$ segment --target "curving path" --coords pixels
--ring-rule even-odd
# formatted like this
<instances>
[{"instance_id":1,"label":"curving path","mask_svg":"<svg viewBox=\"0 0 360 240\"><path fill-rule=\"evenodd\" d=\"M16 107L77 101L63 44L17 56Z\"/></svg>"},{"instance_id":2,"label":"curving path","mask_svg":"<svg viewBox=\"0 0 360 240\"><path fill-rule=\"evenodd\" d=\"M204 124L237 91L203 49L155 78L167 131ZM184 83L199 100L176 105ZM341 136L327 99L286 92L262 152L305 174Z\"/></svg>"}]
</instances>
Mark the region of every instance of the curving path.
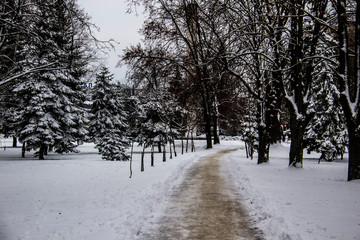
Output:
<instances>
[{"instance_id":1,"label":"curving path","mask_svg":"<svg viewBox=\"0 0 360 240\"><path fill-rule=\"evenodd\" d=\"M226 183L224 175L221 171L220 161L222 156L235 150L226 150L200 159L187 174L184 181L171 197L170 205L158 222L156 229L152 229L150 233L145 233L139 234L146 239L155 239L159 240L176 239L204 239L225 240L236 239L257 240L261 239L260 235L255 229L250 227L248 218L240 203Z\"/></svg>"}]
</instances>

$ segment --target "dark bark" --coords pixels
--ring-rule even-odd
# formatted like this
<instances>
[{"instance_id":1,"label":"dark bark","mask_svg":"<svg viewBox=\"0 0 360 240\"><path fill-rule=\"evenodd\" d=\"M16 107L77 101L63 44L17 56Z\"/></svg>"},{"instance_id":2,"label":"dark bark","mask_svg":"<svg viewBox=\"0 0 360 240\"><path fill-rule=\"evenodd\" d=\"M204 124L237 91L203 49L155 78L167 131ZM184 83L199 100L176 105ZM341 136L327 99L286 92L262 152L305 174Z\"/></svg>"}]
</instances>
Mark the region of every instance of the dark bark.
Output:
<instances>
[{"instance_id":1,"label":"dark bark","mask_svg":"<svg viewBox=\"0 0 360 240\"><path fill-rule=\"evenodd\" d=\"M39 160L44 160L44 156L45 150L47 146L43 143L42 143L39 150Z\"/></svg>"},{"instance_id":2,"label":"dark bark","mask_svg":"<svg viewBox=\"0 0 360 240\"><path fill-rule=\"evenodd\" d=\"M360 5L357 3L356 10L355 39L354 46L351 47L355 50L355 64L349 64L349 54L350 56L349 41L350 36L347 31L347 25L346 0L338 0L337 4L338 24L338 29L339 53L338 57L339 63L338 72L340 76L337 84L338 88L341 93L340 98L340 102L343 109L346 120L349 138L349 148L348 181L360 179L360 150L359 146L360 138L360 121L359 104L360 98L358 98L358 102L351 101L351 95L353 95L353 100L360 93L358 83L359 85L359 80L358 69L352 69L355 68L359 68L360 62L359 55L360 45L360 28ZM353 113L349 102L355 103L357 107ZM348 87L348 92L346 92L346 87ZM348 49L344 49L346 45ZM351 76L349 75L355 75L356 77ZM340 77L344 75L344 78Z\"/></svg>"},{"instance_id":3,"label":"dark bark","mask_svg":"<svg viewBox=\"0 0 360 240\"><path fill-rule=\"evenodd\" d=\"M177 157L176 146L175 145L175 141L173 137L172 140L173 148L174 156Z\"/></svg>"},{"instance_id":4,"label":"dark bark","mask_svg":"<svg viewBox=\"0 0 360 240\"><path fill-rule=\"evenodd\" d=\"M246 157L247 159L249 157L248 146L247 141L245 141L245 145Z\"/></svg>"},{"instance_id":5,"label":"dark bark","mask_svg":"<svg viewBox=\"0 0 360 240\"><path fill-rule=\"evenodd\" d=\"M132 176L132 163L133 151L134 141L132 141L131 146L130 161L130 174L129 178L133 177Z\"/></svg>"},{"instance_id":6,"label":"dark bark","mask_svg":"<svg viewBox=\"0 0 360 240\"><path fill-rule=\"evenodd\" d=\"M17 138L15 137L13 137L13 141L12 145L13 147L17 147Z\"/></svg>"},{"instance_id":7,"label":"dark bark","mask_svg":"<svg viewBox=\"0 0 360 240\"><path fill-rule=\"evenodd\" d=\"M189 141L190 133L190 129L188 129L186 140L186 153L188 153Z\"/></svg>"},{"instance_id":8,"label":"dark bark","mask_svg":"<svg viewBox=\"0 0 360 240\"><path fill-rule=\"evenodd\" d=\"M360 179L360 149L359 145L360 141L360 130L356 128L354 124L352 124L348 126L349 136L349 154L348 175L348 181L359 179Z\"/></svg>"},{"instance_id":9,"label":"dark bark","mask_svg":"<svg viewBox=\"0 0 360 240\"><path fill-rule=\"evenodd\" d=\"M141 157L141 172L145 171L144 170L144 162L145 148L145 143L143 146L143 149Z\"/></svg>"},{"instance_id":10,"label":"dark bark","mask_svg":"<svg viewBox=\"0 0 360 240\"><path fill-rule=\"evenodd\" d=\"M151 167L154 167L154 142L152 142L151 153Z\"/></svg>"},{"instance_id":11,"label":"dark bark","mask_svg":"<svg viewBox=\"0 0 360 240\"><path fill-rule=\"evenodd\" d=\"M298 167L303 167L303 138L305 130L304 123L300 120L296 119L296 115L292 114L290 122L291 136L291 141L289 157L289 166Z\"/></svg>"},{"instance_id":12,"label":"dark bark","mask_svg":"<svg viewBox=\"0 0 360 240\"><path fill-rule=\"evenodd\" d=\"M304 118L306 117L306 105L304 101L304 93L306 93L307 86L305 82L302 59L304 54L303 51L303 6L300 0L295 0L292 7L291 28L291 40L289 46L292 70L291 71L291 79L290 83L291 91L291 95L292 101L289 100L288 105L290 112L291 145L290 147L289 162L289 166L299 167L303 167L303 137L305 130Z\"/></svg>"},{"instance_id":13,"label":"dark bark","mask_svg":"<svg viewBox=\"0 0 360 240\"><path fill-rule=\"evenodd\" d=\"M184 141L182 137L181 141L181 145L182 149L181 153L183 156L184 152Z\"/></svg>"},{"instance_id":14,"label":"dark bark","mask_svg":"<svg viewBox=\"0 0 360 240\"><path fill-rule=\"evenodd\" d=\"M26 147L26 143L24 142L23 141L22 148L22 158L25 158Z\"/></svg>"},{"instance_id":15,"label":"dark bark","mask_svg":"<svg viewBox=\"0 0 360 240\"><path fill-rule=\"evenodd\" d=\"M158 146L158 153L161 153L162 152L161 147L161 143L159 142L157 142Z\"/></svg>"},{"instance_id":16,"label":"dark bark","mask_svg":"<svg viewBox=\"0 0 360 240\"><path fill-rule=\"evenodd\" d=\"M166 144L164 144L163 147L163 162L166 162Z\"/></svg>"},{"instance_id":17,"label":"dark bark","mask_svg":"<svg viewBox=\"0 0 360 240\"><path fill-rule=\"evenodd\" d=\"M349 143L349 154L348 177L348 181L360 179L360 146L359 148L360 139L360 89L359 91L360 78L359 74L360 68L360 32L360 3L357 1L356 12L355 37L355 59L356 63L355 65L357 69L354 69L355 75L354 83L349 83L348 81L348 86L351 85L353 86L354 98L359 102L356 102L357 106L355 116L352 116L351 111L347 110L344 110L346 118L348 123ZM343 99L341 102L343 103L343 109L348 102ZM347 80L350 81L350 79ZM341 97L344 98L344 96Z\"/></svg>"},{"instance_id":18,"label":"dark bark","mask_svg":"<svg viewBox=\"0 0 360 240\"><path fill-rule=\"evenodd\" d=\"M258 154L258 162L256 163L260 164L264 163L269 162L269 144L267 135L265 127L261 124L260 124L258 128L259 139Z\"/></svg>"}]
</instances>

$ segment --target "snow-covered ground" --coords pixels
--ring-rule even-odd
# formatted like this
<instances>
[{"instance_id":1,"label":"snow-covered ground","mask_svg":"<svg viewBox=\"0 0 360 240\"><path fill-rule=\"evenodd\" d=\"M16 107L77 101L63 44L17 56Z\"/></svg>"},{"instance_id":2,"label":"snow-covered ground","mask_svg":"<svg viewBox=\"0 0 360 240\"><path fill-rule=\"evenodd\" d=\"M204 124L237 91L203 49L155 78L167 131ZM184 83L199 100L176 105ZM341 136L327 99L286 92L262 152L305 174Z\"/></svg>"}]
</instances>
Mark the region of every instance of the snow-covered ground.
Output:
<instances>
[{"instance_id":1,"label":"snow-covered ground","mask_svg":"<svg viewBox=\"0 0 360 240\"><path fill-rule=\"evenodd\" d=\"M155 167L150 167L150 154L146 155L145 172L140 172L140 155L136 153L133 165L133 177L129 179L129 162L113 162L103 161L91 144L81 145L79 154L49 155L46 160L40 161L30 155L25 160L20 158L20 148L0 149L0 240L25 239L108 239L137 239L140 231L146 229L150 223L160 215L166 206L167 196L171 194L173 188L180 184L187 169L202 157L224 149L230 149L244 146L240 141L223 141L221 145L211 150L204 150L204 141L198 141L195 153L180 154L178 149L178 157L163 163L161 154L156 154ZM272 148L270 164L258 166L255 160L246 159L243 149L224 157L223 169L228 171L229 181L234 189L243 195L244 204L256 225L264 232L265 239L360 239L360 181L346 182L347 162L323 163L319 164L314 160L305 160L304 169L291 169L287 167L288 146L278 145ZM5 145L11 145L8 140Z\"/></svg>"},{"instance_id":2,"label":"snow-covered ground","mask_svg":"<svg viewBox=\"0 0 360 240\"><path fill-rule=\"evenodd\" d=\"M244 203L257 227L265 233L266 239L286 239L323 240L327 239L348 240L360 239L360 181L347 182L347 161L342 161L318 164L318 154L304 155L304 169L287 168L288 161L289 145L279 144L271 147L269 164L256 165L256 160L251 161L243 157L244 153L240 151L226 156L224 167L229 173L229 181L234 188L241 193L244 198Z\"/></svg>"}]
</instances>

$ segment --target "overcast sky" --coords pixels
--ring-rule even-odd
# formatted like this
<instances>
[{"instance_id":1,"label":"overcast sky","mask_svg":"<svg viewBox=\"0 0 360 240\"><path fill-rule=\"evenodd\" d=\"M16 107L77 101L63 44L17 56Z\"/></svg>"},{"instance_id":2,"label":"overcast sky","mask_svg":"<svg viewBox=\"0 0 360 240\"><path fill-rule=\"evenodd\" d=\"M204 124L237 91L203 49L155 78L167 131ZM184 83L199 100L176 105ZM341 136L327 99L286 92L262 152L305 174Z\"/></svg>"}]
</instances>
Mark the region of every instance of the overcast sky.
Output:
<instances>
[{"instance_id":1,"label":"overcast sky","mask_svg":"<svg viewBox=\"0 0 360 240\"><path fill-rule=\"evenodd\" d=\"M116 68L116 65L119 60L118 55L122 54L123 49L130 45L135 45L140 42L141 37L138 32L141 27L144 20L142 9L138 9L137 14L135 12L130 14L126 13L128 8L126 0L78 0L78 4L86 11L91 18L91 22L97 25L101 30L96 36L102 40L106 40L113 39L119 43L116 47L115 51L109 53L107 61L107 65L109 69L114 75L115 80L120 80L121 82L125 82L125 77L126 67Z\"/></svg>"}]
</instances>

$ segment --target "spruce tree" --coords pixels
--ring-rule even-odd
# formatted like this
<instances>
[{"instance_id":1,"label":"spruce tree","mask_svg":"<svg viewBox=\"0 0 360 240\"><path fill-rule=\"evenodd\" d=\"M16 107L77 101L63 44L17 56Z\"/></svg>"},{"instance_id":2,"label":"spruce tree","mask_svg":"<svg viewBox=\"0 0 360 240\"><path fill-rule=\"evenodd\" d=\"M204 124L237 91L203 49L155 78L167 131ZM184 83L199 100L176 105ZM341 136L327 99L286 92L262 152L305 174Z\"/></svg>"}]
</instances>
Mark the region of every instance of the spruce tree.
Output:
<instances>
[{"instance_id":1,"label":"spruce tree","mask_svg":"<svg viewBox=\"0 0 360 240\"><path fill-rule=\"evenodd\" d=\"M21 83L13 90L13 94L17 96L17 108L13 114L13 119L16 119L16 131L20 141L26 143L27 149L33 149L38 150L39 159L43 159L49 147L59 153L76 151L75 147L84 139L87 133L84 127L85 117L85 111L81 106L85 99L82 78L86 71L87 60L89 56L86 45L85 27L79 18L83 15L73 1L59 1L50 2L40 1L33 4L33 20L32 27L36 37L28 42L27 60L39 65L50 63L49 68L26 75L26 80Z\"/></svg>"},{"instance_id":2,"label":"spruce tree","mask_svg":"<svg viewBox=\"0 0 360 240\"><path fill-rule=\"evenodd\" d=\"M111 83L113 76L106 67L103 67L100 73L96 77L96 82L93 91L93 95L92 99L93 103L91 111L89 131L91 135L91 137L102 156L103 160L118 161L124 161L129 159L129 156L126 150L130 145L130 141L127 135L128 126L126 120L127 115L125 109L125 101L119 96L114 84Z\"/></svg>"},{"instance_id":3,"label":"spruce tree","mask_svg":"<svg viewBox=\"0 0 360 240\"><path fill-rule=\"evenodd\" d=\"M337 156L343 156L344 153L348 144L348 135L346 129L345 121L342 108L339 101L340 95L331 76L327 73L323 73L319 83L314 85L314 94L312 103L309 111L313 111L315 115L308 127L304 139L308 152L315 151L321 153L319 161L335 161Z\"/></svg>"}]
</instances>

